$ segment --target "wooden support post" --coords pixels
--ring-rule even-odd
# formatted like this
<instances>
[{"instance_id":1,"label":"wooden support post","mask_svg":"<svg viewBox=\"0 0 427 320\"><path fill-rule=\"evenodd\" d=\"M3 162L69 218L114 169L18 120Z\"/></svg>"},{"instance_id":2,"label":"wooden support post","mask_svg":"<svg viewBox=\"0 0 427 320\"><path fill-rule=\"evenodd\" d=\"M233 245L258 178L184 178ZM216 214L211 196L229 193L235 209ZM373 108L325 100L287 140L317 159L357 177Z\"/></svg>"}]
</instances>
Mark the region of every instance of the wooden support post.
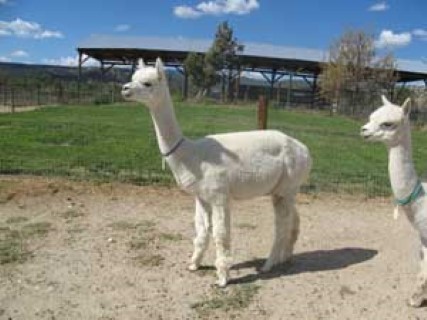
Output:
<instances>
[{"instance_id":1,"label":"wooden support post","mask_svg":"<svg viewBox=\"0 0 427 320\"><path fill-rule=\"evenodd\" d=\"M291 103L291 99L292 85L293 78L293 74L292 71L289 75L289 80L287 94L287 104L286 102L287 107L290 107Z\"/></svg>"},{"instance_id":2,"label":"wooden support post","mask_svg":"<svg viewBox=\"0 0 427 320\"><path fill-rule=\"evenodd\" d=\"M241 73L241 66L239 65L237 70L237 74L235 78L235 92L234 90L235 98L235 102L238 102L240 97L240 91Z\"/></svg>"},{"instance_id":3,"label":"wooden support post","mask_svg":"<svg viewBox=\"0 0 427 320\"><path fill-rule=\"evenodd\" d=\"M276 81L276 75L277 71L278 70L274 69L273 68L270 81L270 85L269 98L271 100L273 99L274 87L274 85Z\"/></svg>"},{"instance_id":4,"label":"wooden support post","mask_svg":"<svg viewBox=\"0 0 427 320\"><path fill-rule=\"evenodd\" d=\"M129 79L131 80L134 73L135 73L137 64L137 59L134 59L131 66L131 71Z\"/></svg>"},{"instance_id":5,"label":"wooden support post","mask_svg":"<svg viewBox=\"0 0 427 320\"><path fill-rule=\"evenodd\" d=\"M183 77L184 75L183 90L182 96L183 94L183 100L187 100L188 98L188 88L189 84L188 77L189 79L188 73L184 67Z\"/></svg>"},{"instance_id":6,"label":"wooden support post","mask_svg":"<svg viewBox=\"0 0 427 320\"><path fill-rule=\"evenodd\" d=\"M101 84L105 83L104 82L104 76L105 72L104 67L104 62L105 61L101 60L101 64L100 68L101 74Z\"/></svg>"},{"instance_id":7,"label":"wooden support post","mask_svg":"<svg viewBox=\"0 0 427 320\"><path fill-rule=\"evenodd\" d=\"M224 103L225 101L226 96L225 98L226 85L225 80L225 75L222 70L221 73L221 102Z\"/></svg>"},{"instance_id":8,"label":"wooden support post","mask_svg":"<svg viewBox=\"0 0 427 320\"><path fill-rule=\"evenodd\" d=\"M82 69L82 53L83 52L79 51L78 66L78 82L77 93L78 103L80 103L81 87Z\"/></svg>"},{"instance_id":9,"label":"wooden support post","mask_svg":"<svg viewBox=\"0 0 427 320\"><path fill-rule=\"evenodd\" d=\"M267 129L268 108L268 102L265 98L264 96L259 96L258 103L258 128L259 130L263 130Z\"/></svg>"},{"instance_id":10,"label":"wooden support post","mask_svg":"<svg viewBox=\"0 0 427 320\"><path fill-rule=\"evenodd\" d=\"M315 98L317 90L317 80L318 76L316 75L314 75L312 89L311 103L311 107L313 110L315 103Z\"/></svg>"},{"instance_id":11,"label":"wooden support post","mask_svg":"<svg viewBox=\"0 0 427 320\"><path fill-rule=\"evenodd\" d=\"M233 103L233 89L232 82L233 78L232 74L233 70L231 66L228 68L227 81L227 102L231 103L232 101Z\"/></svg>"}]
</instances>

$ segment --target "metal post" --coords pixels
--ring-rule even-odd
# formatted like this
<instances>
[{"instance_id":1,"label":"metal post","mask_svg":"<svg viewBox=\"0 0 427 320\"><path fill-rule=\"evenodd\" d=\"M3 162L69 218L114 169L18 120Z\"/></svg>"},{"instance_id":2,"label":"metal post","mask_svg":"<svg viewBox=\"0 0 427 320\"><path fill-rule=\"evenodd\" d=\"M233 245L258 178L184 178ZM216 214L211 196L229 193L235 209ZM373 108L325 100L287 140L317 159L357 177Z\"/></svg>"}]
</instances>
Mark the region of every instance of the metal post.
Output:
<instances>
[{"instance_id":1,"label":"metal post","mask_svg":"<svg viewBox=\"0 0 427 320\"><path fill-rule=\"evenodd\" d=\"M291 72L289 75L289 81L287 95L287 106L290 107L291 101L292 84L293 77L293 73Z\"/></svg>"},{"instance_id":2,"label":"metal post","mask_svg":"<svg viewBox=\"0 0 427 320\"><path fill-rule=\"evenodd\" d=\"M105 74L104 66L104 62L105 61L101 60L101 64L100 68L101 74L101 82L103 85L104 81L104 72Z\"/></svg>"},{"instance_id":3,"label":"metal post","mask_svg":"<svg viewBox=\"0 0 427 320\"><path fill-rule=\"evenodd\" d=\"M272 71L270 83L270 87L269 98L271 100L273 99L274 87L274 86L276 79L276 75L277 71L278 70L274 69Z\"/></svg>"},{"instance_id":4,"label":"metal post","mask_svg":"<svg viewBox=\"0 0 427 320\"><path fill-rule=\"evenodd\" d=\"M268 108L268 100L267 102L264 96L259 96L258 105L258 129L260 130L264 130L267 128Z\"/></svg>"},{"instance_id":5,"label":"metal post","mask_svg":"<svg viewBox=\"0 0 427 320\"><path fill-rule=\"evenodd\" d=\"M81 87L82 69L82 53L83 52L79 51L78 66L78 82L77 93L78 103L80 103L80 93Z\"/></svg>"},{"instance_id":6,"label":"metal post","mask_svg":"<svg viewBox=\"0 0 427 320\"><path fill-rule=\"evenodd\" d=\"M239 65L237 70L237 74L235 80L235 88L234 92L235 98L234 100L237 102L239 100L240 96L240 90L241 72L241 66Z\"/></svg>"},{"instance_id":7,"label":"metal post","mask_svg":"<svg viewBox=\"0 0 427 320\"><path fill-rule=\"evenodd\" d=\"M315 101L315 97L317 90L317 80L318 76L316 75L314 75L312 89L311 106L312 110L314 107Z\"/></svg>"},{"instance_id":8,"label":"metal post","mask_svg":"<svg viewBox=\"0 0 427 320\"><path fill-rule=\"evenodd\" d=\"M184 81L183 84L183 99L186 100L188 99L188 87L189 83L188 78L188 74L185 68L183 70Z\"/></svg>"}]
</instances>

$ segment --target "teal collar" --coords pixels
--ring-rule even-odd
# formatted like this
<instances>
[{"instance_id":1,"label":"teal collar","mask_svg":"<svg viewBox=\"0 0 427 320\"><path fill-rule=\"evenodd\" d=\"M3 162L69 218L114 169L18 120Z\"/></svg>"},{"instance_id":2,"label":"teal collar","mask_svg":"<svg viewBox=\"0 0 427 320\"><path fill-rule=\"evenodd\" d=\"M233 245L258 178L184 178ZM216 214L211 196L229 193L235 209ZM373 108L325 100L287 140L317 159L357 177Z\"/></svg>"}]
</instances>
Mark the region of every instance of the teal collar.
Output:
<instances>
[{"instance_id":1,"label":"teal collar","mask_svg":"<svg viewBox=\"0 0 427 320\"><path fill-rule=\"evenodd\" d=\"M422 185L421 181L418 181L411 194L405 198L403 199L395 199L395 203L398 205L403 206L407 205L413 202L419 198L420 197L425 195L425 191Z\"/></svg>"}]
</instances>

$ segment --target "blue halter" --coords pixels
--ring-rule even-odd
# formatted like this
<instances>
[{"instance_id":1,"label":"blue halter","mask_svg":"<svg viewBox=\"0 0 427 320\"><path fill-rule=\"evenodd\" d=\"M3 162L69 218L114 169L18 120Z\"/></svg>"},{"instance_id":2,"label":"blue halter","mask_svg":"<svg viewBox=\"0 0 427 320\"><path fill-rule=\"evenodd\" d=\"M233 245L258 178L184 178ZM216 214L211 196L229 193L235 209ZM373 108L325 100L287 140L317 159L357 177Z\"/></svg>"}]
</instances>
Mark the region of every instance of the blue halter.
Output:
<instances>
[{"instance_id":1,"label":"blue halter","mask_svg":"<svg viewBox=\"0 0 427 320\"><path fill-rule=\"evenodd\" d=\"M410 204L416 200L420 197L425 195L425 191L422 185L421 181L418 181L411 194L405 198L403 199L395 199L395 203L398 205L403 206Z\"/></svg>"}]
</instances>

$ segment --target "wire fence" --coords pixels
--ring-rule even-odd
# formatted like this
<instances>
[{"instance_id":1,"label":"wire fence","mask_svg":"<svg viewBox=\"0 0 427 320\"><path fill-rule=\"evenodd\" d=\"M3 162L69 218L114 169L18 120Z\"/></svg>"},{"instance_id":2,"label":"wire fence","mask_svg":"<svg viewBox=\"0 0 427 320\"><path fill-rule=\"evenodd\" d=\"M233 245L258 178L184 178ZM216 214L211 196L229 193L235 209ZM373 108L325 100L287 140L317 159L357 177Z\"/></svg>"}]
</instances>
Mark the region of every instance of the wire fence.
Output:
<instances>
[{"instance_id":1,"label":"wire fence","mask_svg":"<svg viewBox=\"0 0 427 320\"><path fill-rule=\"evenodd\" d=\"M22 110L26 110L42 106L57 105L101 104L115 103L124 101L120 93L121 86L116 84L85 84L80 86L78 83L58 83L51 85L33 85L29 86L25 85L0 85L0 112L18 112Z\"/></svg>"},{"instance_id":2,"label":"wire fence","mask_svg":"<svg viewBox=\"0 0 427 320\"><path fill-rule=\"evenodd\" d=\"M174 179L170 172L162 169L160 157L150 118L142 108L105 106L112 103L122 102L119 85L86 86L79 88L75 85L56 85L42 87L0 86L0 107L9 112L16 112L31 107L55 105L57 111L32 113L30 117L16 117L0 116L0 174L27 174L128 182L138 184L174 184ZM270 105L269 128L280 130L306 143L312 152L315 164L309 180L302 189L309 192L336 192L361 193L370 196L389 196L390 190L387 168L387 155L382 145L372 146L361 142L358 132L359 124L353 125L351 129L341 128L341 123L347 121L333 116L329 111L321 113L320 123L315 123L307 112L281 112L302 107L296 103L287 106L286 99L294 97L282 87ZM194 139L215 132L225 132L256 129L256 108L252 106L216 107L200 105L191 107L178 105L177 111L180 119L184 120L184 132ZM427 140L418 137L413 150L421 178L427 178L427 153L422 146ZM412 113L413 120L419 123L427 123L426 113L416 109ZM297 91L301 99L305 101L306 109L312 110L312 105L302 93Z\"/></svg>"}]
</instances>

